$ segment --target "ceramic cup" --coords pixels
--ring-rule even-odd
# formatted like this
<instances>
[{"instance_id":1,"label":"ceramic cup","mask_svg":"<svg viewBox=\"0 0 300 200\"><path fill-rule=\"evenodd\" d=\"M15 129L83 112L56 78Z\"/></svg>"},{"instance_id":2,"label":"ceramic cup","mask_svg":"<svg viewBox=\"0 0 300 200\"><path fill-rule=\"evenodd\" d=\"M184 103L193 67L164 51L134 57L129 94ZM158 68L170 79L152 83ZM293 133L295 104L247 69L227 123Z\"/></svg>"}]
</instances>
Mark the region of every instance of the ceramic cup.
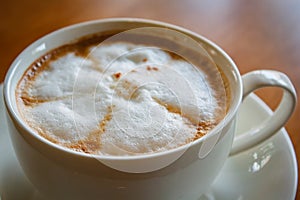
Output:
<instances>
[{"instance_id":1,"label":"ceramic cup","mask_svg":"<svg viewBox=\"0 0 300 200\"><path fill-rule=\"evenodd\" d=\"M254 146L267 139L283 127L295 108L296 102L296 95L294 87L287 76L280 72L268 70L260 70L251 72L241 76L235 64L229 56L218 46L204 37L183 28L160 22L142 19L124 18L115 18L87 22L67 27L49 34L38 40L25 49L13 62L7 74L4 85L4 98L10 135L18 159L27 177L40 192L50 199L128 199L132 200L141 199L159 199L163 200L186 199L198 199L210 186L221 169L226 159ZM231 98L225 118L208 134L197 140L186 145L170 150L162 152L136 156L98 156L72 151L52 143L37 134L25 124L18 111L15 96L16 85L24 72L32 62L52 49L68 43L86 35L114 30L129 30L146 27L166 29L192 39L200 45L223 72L228 80L228 84ZM272 116L238 137L234 136L238 108L247 95L257 89L270 86L283 88L283 96L280 104ZM174 40L181 40L174 34Z\"/></svg>"}]
</instances>

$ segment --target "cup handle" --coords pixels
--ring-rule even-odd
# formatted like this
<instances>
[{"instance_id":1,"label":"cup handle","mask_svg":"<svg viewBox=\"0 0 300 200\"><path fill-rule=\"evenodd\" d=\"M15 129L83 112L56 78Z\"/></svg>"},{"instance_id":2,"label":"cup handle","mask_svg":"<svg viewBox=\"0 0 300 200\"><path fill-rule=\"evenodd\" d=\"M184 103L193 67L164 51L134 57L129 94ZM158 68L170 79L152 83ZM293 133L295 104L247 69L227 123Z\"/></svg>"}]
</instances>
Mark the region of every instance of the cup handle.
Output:
<instances>
[{"instance_id":1,"label":"cup handle","mask_svg":"<svg viewBox=\"0 0 300 200\"><path fill-rule=\"evenodd\" d=\"M268 118L260 124L252 128L247 132L237 136L235 136L232 148L230 154L231 156L237 154L246 150L264 141L273 135L281 128L282 128L287 121L290 117L294 110L297 102L297 98L295 89L290 80L286 75L280 72L271 70L256 70L248 73L242 76L243 86L243 100L252 92L257 89L264 87L278 87L283 88L284 92L280 103L273 114L273 115Z\"/></svg>"}]
</instances>

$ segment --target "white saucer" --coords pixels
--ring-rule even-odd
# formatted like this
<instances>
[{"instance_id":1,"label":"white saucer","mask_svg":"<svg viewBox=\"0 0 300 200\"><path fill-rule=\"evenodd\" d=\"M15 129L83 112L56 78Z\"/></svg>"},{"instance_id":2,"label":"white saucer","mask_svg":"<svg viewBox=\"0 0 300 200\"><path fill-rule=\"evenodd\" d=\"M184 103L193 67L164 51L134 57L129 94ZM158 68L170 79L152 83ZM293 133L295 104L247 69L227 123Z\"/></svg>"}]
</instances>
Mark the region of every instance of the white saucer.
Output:
<instances>
[{"instance_id":1,"label":"white saucer","mask_svg":"<svg viewBox=\"0 0 300 200\"><path fill-rule=\"evenodd\" d=\"M297 188L297 163L293 146L285 129L282 129L274 136L260 145L227 160L223 169L209 191L198 199L201 200L255 200L259 199L270 200L294 200ZM2 85L0 85L0 173L0 192L1 200L43 200L43 199L24 175L15 156L6 125L2 94ZM239 112L237 134L241 133L263 120L267 116L273 113L256 95L252 95L244 101Z\"/></svg>"}]
</instances>

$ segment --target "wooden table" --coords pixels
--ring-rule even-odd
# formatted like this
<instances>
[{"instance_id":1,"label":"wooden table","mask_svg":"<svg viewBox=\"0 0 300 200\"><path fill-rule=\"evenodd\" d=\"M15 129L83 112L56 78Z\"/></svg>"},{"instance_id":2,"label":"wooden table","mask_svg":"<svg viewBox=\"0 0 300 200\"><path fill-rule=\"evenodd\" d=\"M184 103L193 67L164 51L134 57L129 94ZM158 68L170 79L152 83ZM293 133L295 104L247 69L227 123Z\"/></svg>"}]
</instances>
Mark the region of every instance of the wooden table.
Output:
<instances>
[{"instance_id":1,"label":"wooden table","mask_svg":"<svg viewBox=\"0 0 300 200\"><path fill-rule=\"evenodd\" d=\"M114 0L57 0L45 1L31 0L23 1L13 0L7 1L1 0L0 7L0 82L4 81L4 76L10 64L20 51L36 39L52 31L68 25L88 20L112 17L139 17L159 20L182 26L205 36L219 45L234 59L242 74L255 69L272 69L281 71L287 74L291 79L299 93L298 98L300 93L300 1L294 0L251 0L168 0L157 1L135 0L122 1ZM286 125L299 159L300 153L300 104L298 104L296 111ZM280 89L264 89L258 93L273 109L280 100ZM298 200L300 198L298 189Z\"/></svg>"}]
</instances>

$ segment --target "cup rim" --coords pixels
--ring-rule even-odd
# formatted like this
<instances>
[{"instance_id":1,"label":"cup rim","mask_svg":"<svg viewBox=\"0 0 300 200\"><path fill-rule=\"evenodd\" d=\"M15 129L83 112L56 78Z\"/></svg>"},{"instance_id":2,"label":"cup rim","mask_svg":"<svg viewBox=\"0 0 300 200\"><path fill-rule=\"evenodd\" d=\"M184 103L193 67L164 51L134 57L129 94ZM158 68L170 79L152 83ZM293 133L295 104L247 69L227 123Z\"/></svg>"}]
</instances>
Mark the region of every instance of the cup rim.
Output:
<instances>
[{"instance_id":1,"label":"cup rim","mask_svg":"<svg viewBox=\"0 0 300 200\"><path fill-rule=\"evenodd\" d=\"M5 77L3 89L4 102L7 112L13 121L17 123L19 127L20 127L37 140L50 146L55 149L69 153L73 155L88 158L95 158L101 160L137 160L157 157L180 152L185 149L200 143L218 133L222 130L223 127L235 117L239 105L242 99L242 80L238 68L234 62L226 52L213 42L201 35L179 26L164 22L154 20L139 18L103 18L105 19L92 20L74 24L56 30L43 36L26 47L14 60L10 66ZM173 30L179 31L185 34L201 40L215 49L229 62L232 69L231 71L235 76L237 84L237 88L236 95L233 97L232 104L228 110L225 117L207 134L196 140L175 148L160 152L156 152L134 155L123 155L119 156L109 155L98 155L75 151L51 142L33 131L24 121L13 106L10 98L11 96L10 90L11 86L11 82L14 78L14 74L18 68L17 61L22 55L26 51L36 44L46 39L51 36L61 32L74 29L79 27L105 23L115 23L113 22L125 23L132 22L145 23L150 25L155 25L159 27L170 28Z\"/></svg>"}]
</instances>

